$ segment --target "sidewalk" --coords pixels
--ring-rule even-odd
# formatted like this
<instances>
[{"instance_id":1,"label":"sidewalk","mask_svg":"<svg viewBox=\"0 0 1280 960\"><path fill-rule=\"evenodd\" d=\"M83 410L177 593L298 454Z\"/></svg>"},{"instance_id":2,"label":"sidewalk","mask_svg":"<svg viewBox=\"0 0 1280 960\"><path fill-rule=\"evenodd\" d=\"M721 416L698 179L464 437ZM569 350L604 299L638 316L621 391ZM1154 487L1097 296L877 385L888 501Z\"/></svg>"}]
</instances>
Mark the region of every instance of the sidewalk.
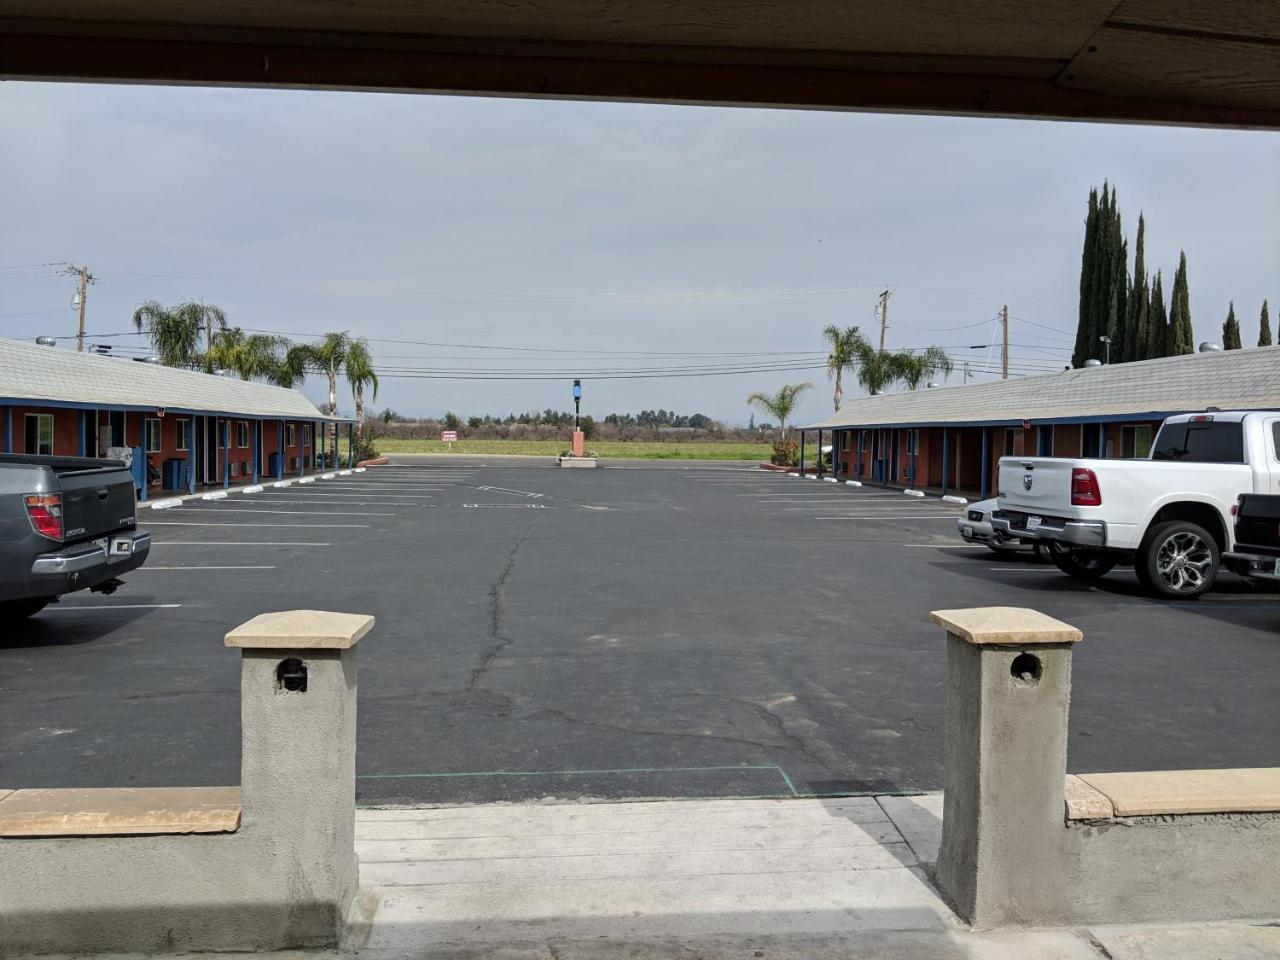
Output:
<instances>
[{"instance_id":1,"label":"sidewalk","mask_svg":"<svg viewBox=\"0 0 1280 960\"><path fill-rule=\"evenodd\" d=\"M500 958L504 960L623 960L766 958L770 960L907 960L1190 960L1280 957L1280 925L1251 923L972 932L952 915L925 878L941 838L941 794L830 799L498 804L464 807L357 811L357 841L362 887L346 949L363 958Z\"/></svg>"}]
</instances>

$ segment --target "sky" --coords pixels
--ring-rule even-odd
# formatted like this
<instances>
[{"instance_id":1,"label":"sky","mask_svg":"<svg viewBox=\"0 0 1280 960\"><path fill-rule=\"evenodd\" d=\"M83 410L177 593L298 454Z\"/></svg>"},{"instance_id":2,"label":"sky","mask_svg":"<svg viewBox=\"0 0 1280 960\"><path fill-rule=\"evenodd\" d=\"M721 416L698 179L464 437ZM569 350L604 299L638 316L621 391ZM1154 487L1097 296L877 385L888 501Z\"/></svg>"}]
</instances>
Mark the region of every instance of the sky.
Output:
<instances>
[{"instance_id":1,"label":"sky","mask_svg":"<svg viewBox=\"0 0 1280 960\"><path fill-rule=\"evenodd\" d=\"M88 341L140 356L146 341L128 334L137 304L201 299L222 306L232 324L307 338L337 329L368 338L382 377L376 406L415 416L572 408L571 379L582 378L584 414L664 408L745 424L748 392L812 380L795 421L815 420L832 410L820 331L828 324L855 325L877 340L879 293L889 289L888 347L944 346L977 380L999 374L999 310L1008 304L1014 375L1060 370L1069 359L1076 321L1080 250L1088 190L1107 179L1116 184L1130 246L1140 210L1146 216L1147 266L1163 269L1168 291L1180 248L1187 252L1196 339L1219 340L1228 302L1234 300L1246 344L1255 342L1261 300L1280 309L1280 133L820 112L382 94L15 83L0 84L0 336L75 335L74 283L57 264L86 264L97 280L87 296ZM475 380L475 371L541 379ZM319 401L326 391L312 379L305 391Z\"/></svg>"}]
</instances>

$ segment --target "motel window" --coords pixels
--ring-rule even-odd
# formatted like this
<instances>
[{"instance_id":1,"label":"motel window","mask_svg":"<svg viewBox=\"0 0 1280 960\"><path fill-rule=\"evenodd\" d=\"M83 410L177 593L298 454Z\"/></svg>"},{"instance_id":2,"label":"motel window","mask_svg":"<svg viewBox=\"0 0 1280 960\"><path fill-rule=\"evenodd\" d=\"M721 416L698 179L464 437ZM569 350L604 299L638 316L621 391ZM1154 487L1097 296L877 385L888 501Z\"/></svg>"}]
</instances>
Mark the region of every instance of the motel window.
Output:
<instances>
[{"instance_id":1,"label":"motel window","mask_svg":"<svg viewBox=\"0 0 1280 960\"><path fill-rule=\"evenodd\" d=\"M189 451L191 444L191 420L176 420L176 451Z\"/></svg>"},{"instance_id":2,"label":"motel window","mask_svg":"<svg viewBox=\"0 0 1280 960\"><path fill-rule=\"evenodd\" d=\"M842 431L840 435L840 448L842 452L849 452L851 448L851 439L849 431Z\"/></svg>"},{"instance_id":3,"label":"motel window","mask_svg":"<svg viewBox=\"0 0 1280 960\"><path fill-rule=\"evenodd\" d=\"M157 418L147 418L145 421L145 449L147 453L157 453L161 451L162 445L162 435L161 431L162 421Z\"/></svg>"},{"instance_id":4,"label":"motel window","mask_svg":"<svg viewBox=\"0 0 1280 960\"><path fill-rule=\"evenodd\" d=\"M867 450L868 436L866 431L859 431L859 453L865 453Z\"/></svg>"},{"instance_id":5,"label":"motel window","mask_svg":"<svg viewBox=\"0 0 1280 960\"><path fill-rule=\"evenodd\" d=\"M1121 457L1126 459L1141 458L1147 458L1150 454L1152 438L1151 426L1147 425L1126 425L1121 427Z\"/></svg>"},{"instance_id":6,"label":"motel window","mask_svg":"<svg viewBox=\"0 0 1280 960\"><path fill-rule=\"evenodd\" d=\"M286 425L286 446L291 447L296 446L296 425L291 423Z\"/></svg>"},{"instance_id":7,"label":"motel window","mask_svg":"<svg viewBox=\"0 0 1280 960\"><path fill-rule=\"evenodd\" d=\"M919 446L919 435L920 431L918 430L906 430L906 453L910 455L918 452Z\"/></svg>"},{"instance_id":8,"label":"motel window","mask_svg":"<svg viewBox=\"0 0 1280 960\"><path fill-rule=\"evenodd\" d=\"M236 425L237 429L237 445L241 448L247 448L249 445L249 426L247 422L243 421L238 421Z\"/></svg>"},{"instance_id":9,"label":"motel window","mask_svg":"<svg viewBox=\"0 0 1280 960\"><path fill-rule=\"evenodd\" d=\"M29 454L44 455L52 455L54 440L54 419L52 414L25 414L25 452Z\"/></svg>"}]
</instances>

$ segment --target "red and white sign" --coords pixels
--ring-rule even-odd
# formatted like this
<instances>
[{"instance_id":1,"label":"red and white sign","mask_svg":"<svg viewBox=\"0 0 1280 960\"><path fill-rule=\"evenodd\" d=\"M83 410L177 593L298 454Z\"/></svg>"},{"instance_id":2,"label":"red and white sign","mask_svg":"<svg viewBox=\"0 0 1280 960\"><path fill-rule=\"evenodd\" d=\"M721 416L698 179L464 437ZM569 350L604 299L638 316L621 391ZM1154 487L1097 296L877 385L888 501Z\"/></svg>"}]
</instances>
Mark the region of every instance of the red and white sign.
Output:
<instances>
[{"instance_id":1,"label":"red and white sign","mask_svg":"<svg viewBox=\"0 0 1280 960\"><path fill-rule=\"evenodd\" d=\"M453 430L442 431L441 438L443 442L451 443L457 441L457 432Z\"/></svg>"}]
</instances>

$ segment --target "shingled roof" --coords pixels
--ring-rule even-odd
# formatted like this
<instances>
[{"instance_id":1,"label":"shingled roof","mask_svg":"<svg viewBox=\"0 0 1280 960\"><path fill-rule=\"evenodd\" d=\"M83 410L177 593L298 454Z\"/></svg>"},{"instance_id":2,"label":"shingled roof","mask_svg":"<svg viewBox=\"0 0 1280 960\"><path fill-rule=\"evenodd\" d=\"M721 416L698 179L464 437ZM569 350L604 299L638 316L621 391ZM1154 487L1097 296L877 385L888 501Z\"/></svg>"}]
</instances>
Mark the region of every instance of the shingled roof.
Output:
<instances>
[{"instance_id":1,"label":"shingled roof","mask_svg":"<svg viewBox=\"0 0 1280 960\"><path fill-rule=\"evenodd\" d=\"M1280 346L1189 355L1071 370L1056 374L855 398L844 403L837 414L801 429L892 426L905 427L960 424L991 425L1062 421L1081 422L1127 418L1156 419L1215 406L1221 409L1280 409Z\"/></svg>"},{"instance_id":2,"label":"shingled roof","mask_svg":"<svg viewBox=\"0 0 1280 960\"><path fill-rule=\"evenodd\" d=\"M321 412L298 390L209 374L0 338L0 403L47 403L85 407L150 410L160 407L175 413L211 414L277 419L330 420L345 422L346 418L331 418Z\"/></svg>"}]
</instances>

